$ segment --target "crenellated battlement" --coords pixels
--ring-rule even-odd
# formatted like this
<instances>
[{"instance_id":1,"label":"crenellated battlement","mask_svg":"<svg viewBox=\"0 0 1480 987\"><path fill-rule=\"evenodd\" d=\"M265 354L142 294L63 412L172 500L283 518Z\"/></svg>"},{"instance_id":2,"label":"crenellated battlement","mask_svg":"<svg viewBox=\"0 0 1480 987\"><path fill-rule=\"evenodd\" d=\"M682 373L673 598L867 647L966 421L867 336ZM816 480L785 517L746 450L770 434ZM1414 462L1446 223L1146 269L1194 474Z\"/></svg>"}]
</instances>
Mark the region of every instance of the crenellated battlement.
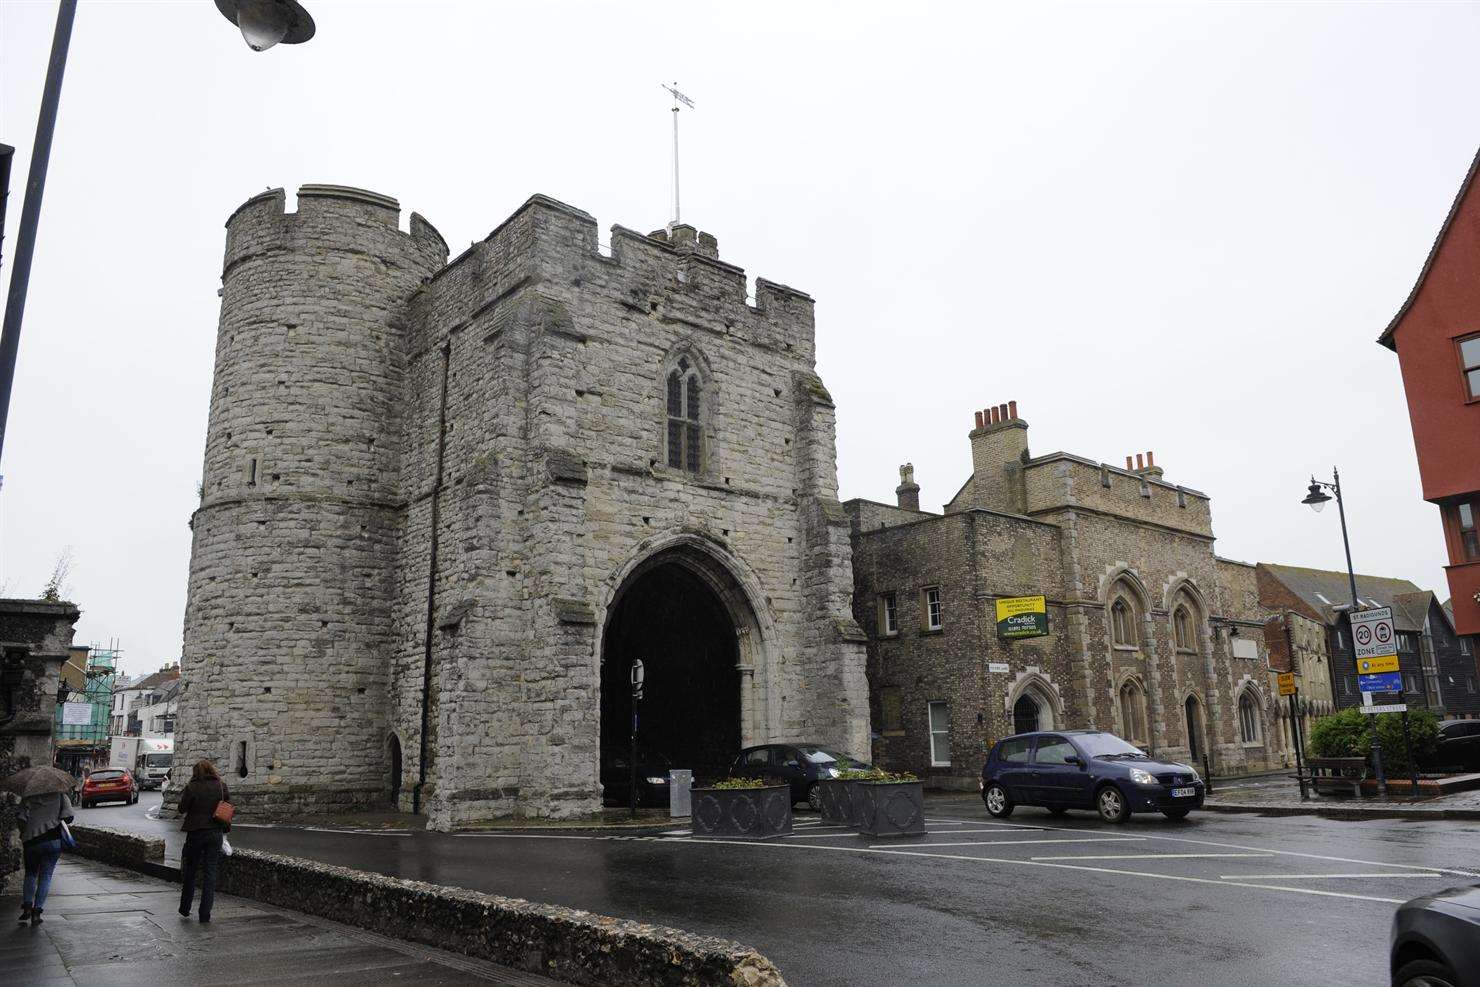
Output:
<instances>
[{"instance_id":1,"label":"crenellated battlement","mask_svg":"<svg viewBox=\"0 0 1480 987\"><path fill-rule=\"evenodd\" d=\"M296 210L288 211L284 188L269 189L246 200L226 219L227 245L223 272L227 272L244 258L264 250L303 245L406 255L404 259L429 274L446 265L448 250L444 239L432 224L418 213L411 213L408 232L400 229L400 206L397 199L367 190L327 184L305 184L298 189Z\"/></svg>"}]
</instances>

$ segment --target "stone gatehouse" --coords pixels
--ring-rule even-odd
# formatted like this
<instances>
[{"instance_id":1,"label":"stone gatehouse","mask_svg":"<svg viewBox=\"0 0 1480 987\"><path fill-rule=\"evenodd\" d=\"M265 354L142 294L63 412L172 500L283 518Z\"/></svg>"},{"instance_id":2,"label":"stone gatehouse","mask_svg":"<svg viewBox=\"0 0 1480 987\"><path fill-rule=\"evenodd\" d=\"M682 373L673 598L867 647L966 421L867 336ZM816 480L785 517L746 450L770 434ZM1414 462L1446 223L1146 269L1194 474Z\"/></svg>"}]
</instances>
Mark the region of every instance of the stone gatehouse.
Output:
<instances>
[{"instance_id":1,"label":"stone gatehouse","mask_svg":"<svg viewBox=\"0 0 1480 987\"><path fill-rule=\"evenodd\" d=\"M1012 402L977 413L970 438L974 472L939 515L919 510L920 489L910 466L902 467L897 506L850 499L855 579L854 614L868 635L870 689L876 735L875 758L886 767L911 770L945 787L974 787L987 751L996 738L1033 729L1106 728L1158 755L1209 764L1219 775L1279 765L1276 733L1255 567L1215 556L1209 497L1168 481L1150 453L1128 457L1123 468L1060 452L1034 457L1028 450L1028 426ZM1018 641L998 637L995 602L1000 598L1045 596L1049 634Z\"/></svg>"},{"instance_id":2,"label":"stone gatehouse","mask_svg":"<svg viewBox=\"0 0 1480 987\"><path fill-rule=\"evenodd\" d=\"M201 505L194 515L177 761L216 758L241 803L307 811L391 803L428 812L434 829L495 815L570 816L599 808L602 749L628 743L631 660L645 661L642 742L701 775L717 772L742 744L810 740L866 755L869 741L864 639L852 616L849 523L836 498L834 406L815 370L812 298L762 278L748 300L745 271L719 259L716 239L682 224L648 235L613 226L607 253L591 215L539 195L452 261L438 232L416 213L402 230L396 200L361 190L310 184L289 212L282 189L252 197L229 218Z\"/></svg>"}]
</instances>

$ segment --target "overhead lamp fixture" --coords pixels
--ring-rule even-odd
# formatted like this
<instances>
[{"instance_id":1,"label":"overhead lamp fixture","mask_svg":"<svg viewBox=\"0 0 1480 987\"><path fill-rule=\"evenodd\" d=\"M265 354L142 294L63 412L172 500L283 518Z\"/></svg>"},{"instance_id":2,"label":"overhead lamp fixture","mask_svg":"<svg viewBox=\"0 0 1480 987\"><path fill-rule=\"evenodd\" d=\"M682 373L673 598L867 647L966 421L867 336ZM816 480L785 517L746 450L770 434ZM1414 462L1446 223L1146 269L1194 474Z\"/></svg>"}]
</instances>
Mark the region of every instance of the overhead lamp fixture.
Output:
<instances>
[{"instance_id":1,"label":"overhead lamp fixture","mask_svg":"<svg viewBox=\"0 0 1480 987\"><path fill-rule=\"evenodd\" d=\"M279 44L298 44L310 40L315 34L315 22L302 5L294 0L214 0L223 16L237 26L251 50L260 52Z\"/></svg>"},{"instance_id":2,"label":"overhead lamp fixture","mask_svg":"<svg viewBox=\"0 0 1480 987\"><path fill-rule=\"evenodd\" d=\"M1300 502L1311 507L1312 510L1318 513L1322 511L1327 502L1331 500L1331 496L1324 492L1321 484L1312 478L1307 497Z\"/></svg>"}]
</instances>

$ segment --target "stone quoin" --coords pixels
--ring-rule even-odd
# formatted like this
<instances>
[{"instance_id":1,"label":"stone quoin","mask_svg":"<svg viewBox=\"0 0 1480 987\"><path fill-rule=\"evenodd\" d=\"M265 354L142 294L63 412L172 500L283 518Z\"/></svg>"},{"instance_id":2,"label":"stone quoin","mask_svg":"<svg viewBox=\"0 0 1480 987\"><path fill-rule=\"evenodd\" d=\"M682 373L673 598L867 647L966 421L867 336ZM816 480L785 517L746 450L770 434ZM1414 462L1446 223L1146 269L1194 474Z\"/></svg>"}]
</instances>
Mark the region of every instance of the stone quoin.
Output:
<instances>
[{"instance_id":1,"label":"stone quoin","mask_svg":"<svg viewBox=\"0 0 1480 987\"><path fill-rule=\"evenodd\" d=\"M748 301L745 271L719 259L716 239L682 224L646 236L615 225L604 253L591 215L540 195L451 261L438 231L414 212L402 231L397 201L363 190L308 184L288 212L282 189L253 196L228 219L220 320L200 504L194 515L176 763L214 758L243 808L322 812L390 803L427 812L433 829L503 815L570 818L602 805L601 764L629 744L631 659L647 665L640 736L675 765L715 775L742 745L810 740L866 757L870 732L863 635L853 618L850 524L837 499L833 402L815 371L813 299L762 278Z\"/></svg>"}]
</instances>

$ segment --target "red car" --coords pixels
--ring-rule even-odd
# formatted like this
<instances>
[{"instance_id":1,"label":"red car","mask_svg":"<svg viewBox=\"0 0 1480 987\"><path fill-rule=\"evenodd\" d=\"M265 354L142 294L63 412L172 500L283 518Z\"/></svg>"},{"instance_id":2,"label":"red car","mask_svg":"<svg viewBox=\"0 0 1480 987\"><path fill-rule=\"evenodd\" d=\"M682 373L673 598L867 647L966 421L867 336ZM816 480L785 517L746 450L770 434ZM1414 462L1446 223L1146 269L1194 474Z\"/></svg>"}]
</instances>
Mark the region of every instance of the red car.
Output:
<instances>
[{"instance_id":1,"label":"red car","mask_svg":"<svg viewBox=\"0 0 1480 987\"><path fill-rule=\"evenodd\" d=\"M93 771L86 777L81 791L80 802L81 807L88 808L105 801L121 801L127 804L135 804L139 798L139 787L130 771L122 768L107 768Z\"/></svg>"}]
</instances>

